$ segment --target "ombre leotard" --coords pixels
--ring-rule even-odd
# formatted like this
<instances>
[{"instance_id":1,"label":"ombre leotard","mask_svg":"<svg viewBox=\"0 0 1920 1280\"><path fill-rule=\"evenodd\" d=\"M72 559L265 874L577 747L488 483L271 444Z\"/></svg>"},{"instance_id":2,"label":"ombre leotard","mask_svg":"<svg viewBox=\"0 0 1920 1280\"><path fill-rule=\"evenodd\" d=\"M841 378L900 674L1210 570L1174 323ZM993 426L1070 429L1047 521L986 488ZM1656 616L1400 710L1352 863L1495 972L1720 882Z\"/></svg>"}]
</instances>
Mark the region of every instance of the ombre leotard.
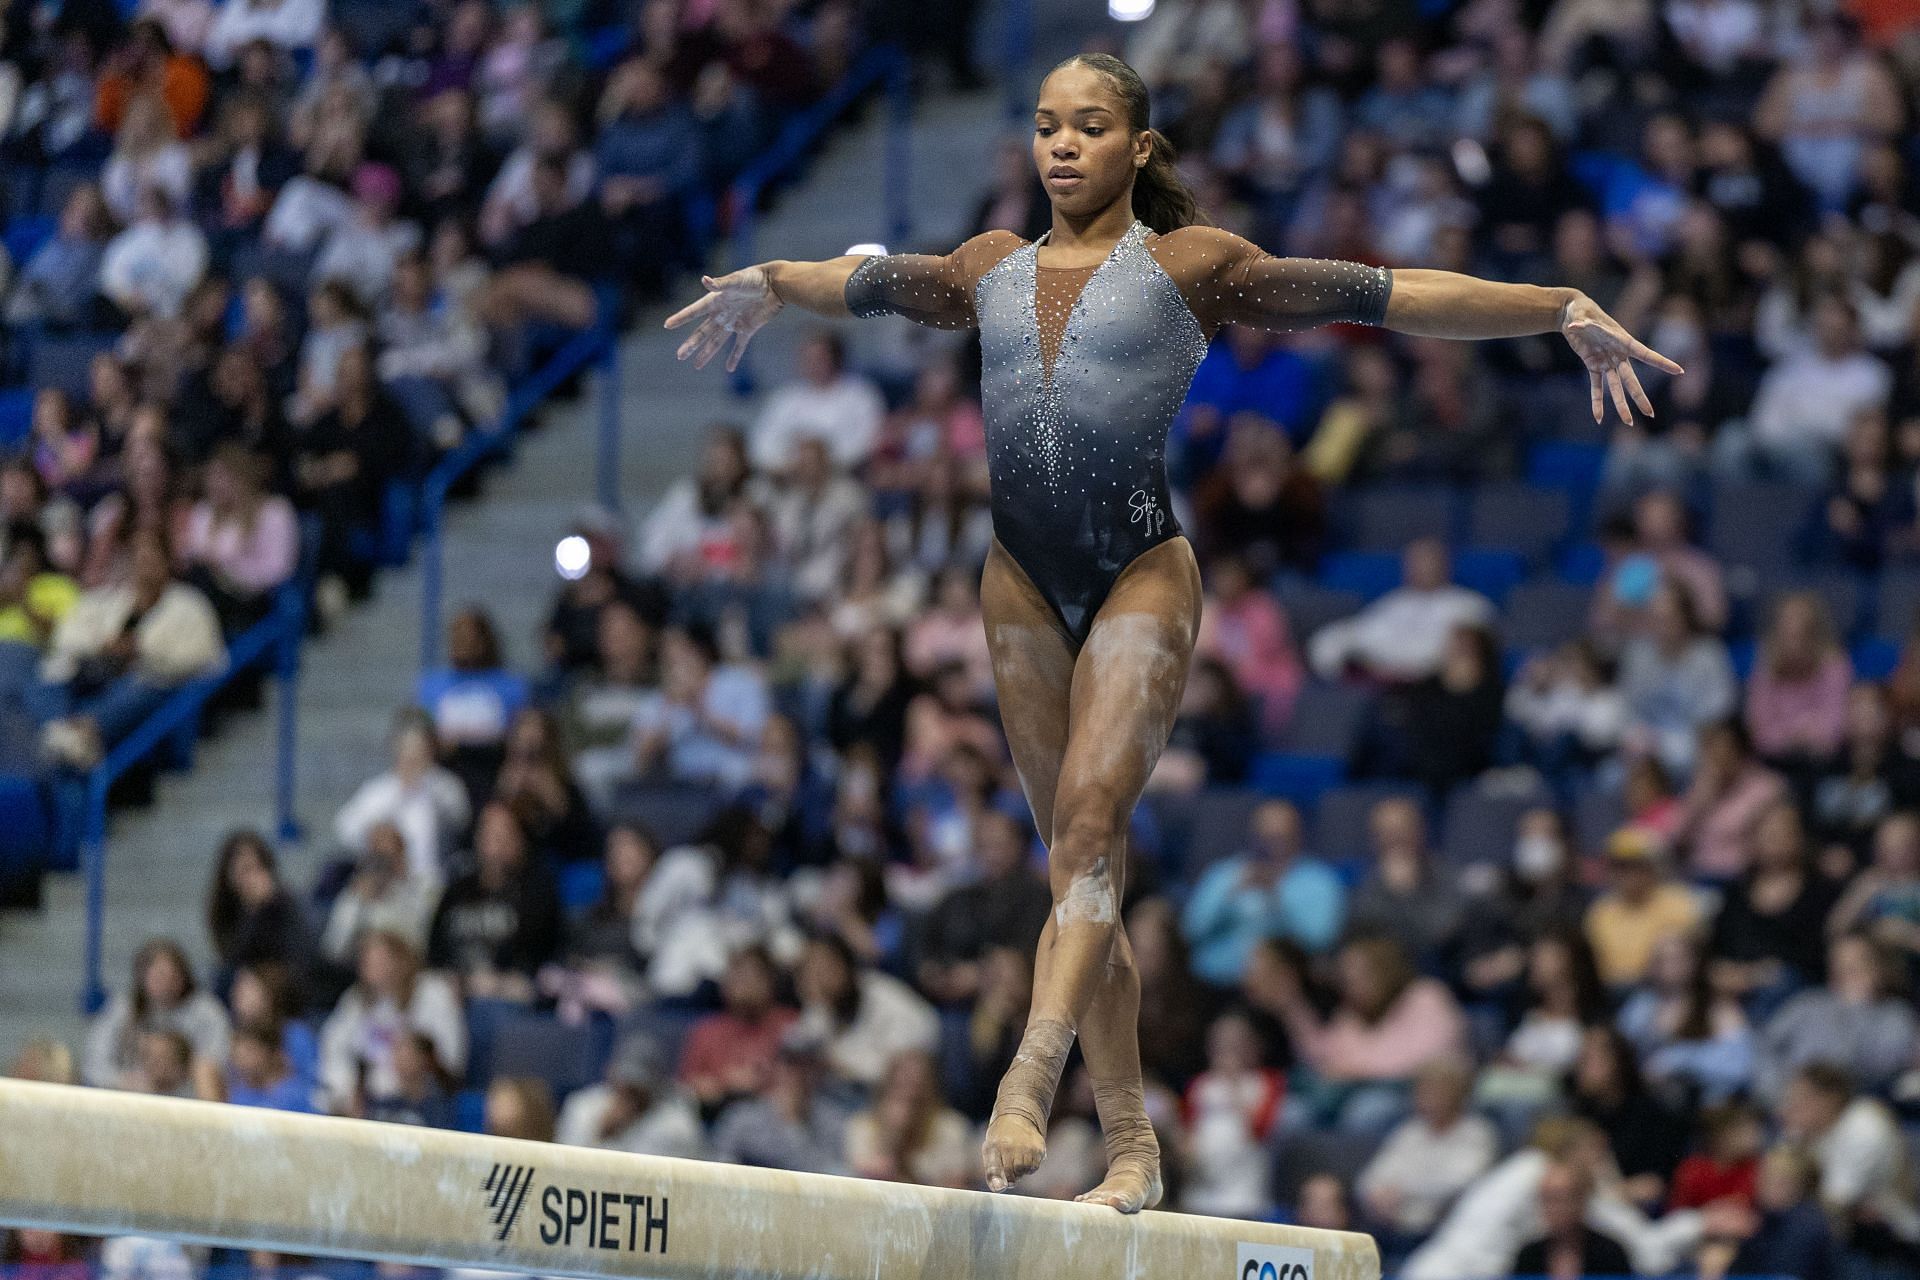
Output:
<instances>
[{"instance_id":1,"label":"ombre leotard","mask_svg":"<svg viewBox=\"0 0 1920 1280\"><path fill-rule=\"evenodd\" d=\"M849 277L845 297L856 317L896 314L940 328L978 327L983 344L982 389L994 534L1038 588L1075 644L1082 643L1116 578L1138 555L1181 533L1170 509L1164 457L1168 433L1215 329L1228 322L1288 331L1333 322L1381 323L1393 281L1388 270L1349 263L1272 257L1241 237L1212 227L1190 227L1157 236L1137 221L1099 266L1065 269L1038 265L1038 244L1001 231L974 237L949 255L890 255L867 259Z\"/></svg>"}]
</instances>

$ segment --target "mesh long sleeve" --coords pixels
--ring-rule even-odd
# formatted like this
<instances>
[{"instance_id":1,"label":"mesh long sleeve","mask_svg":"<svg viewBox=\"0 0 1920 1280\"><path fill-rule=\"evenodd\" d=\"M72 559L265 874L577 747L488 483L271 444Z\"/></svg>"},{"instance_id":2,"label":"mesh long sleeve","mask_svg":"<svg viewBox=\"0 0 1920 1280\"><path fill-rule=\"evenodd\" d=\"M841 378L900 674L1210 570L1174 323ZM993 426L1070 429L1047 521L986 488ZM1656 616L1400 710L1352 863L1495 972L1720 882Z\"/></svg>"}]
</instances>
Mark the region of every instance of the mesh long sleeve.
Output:
<instances>
[{"instance_id":1,"label":"mesh long sleeve","mask_svg":"<svg viewBox=\"0 0 1920 1280\"><path fill-rule=\"evenodd\" d=\"M1349 262L1272 256L1244 238L1216 228L1195 226L1156 238L1149 247L1155 258L1180 287L1208 333L1230 322L1271 330L1296 330L1334 323L1382 324L1393 284L1390 270Z\"/></svg>"},{"instance_id":2,"label":"mesh long sleeve","mask_svg":"<svg viewBox=\"0 0 1920 1280\"><path fill-rule=\"evenodd\" d=\"M846 283L845 298L852 314L863 319L892 313L931 327L958 329L975 327L974 290L982 276L1023 242L1008 232L989 232L971 239L947 255L895 254L871 257L856 268Z\"/></svg>"}]
</instances>

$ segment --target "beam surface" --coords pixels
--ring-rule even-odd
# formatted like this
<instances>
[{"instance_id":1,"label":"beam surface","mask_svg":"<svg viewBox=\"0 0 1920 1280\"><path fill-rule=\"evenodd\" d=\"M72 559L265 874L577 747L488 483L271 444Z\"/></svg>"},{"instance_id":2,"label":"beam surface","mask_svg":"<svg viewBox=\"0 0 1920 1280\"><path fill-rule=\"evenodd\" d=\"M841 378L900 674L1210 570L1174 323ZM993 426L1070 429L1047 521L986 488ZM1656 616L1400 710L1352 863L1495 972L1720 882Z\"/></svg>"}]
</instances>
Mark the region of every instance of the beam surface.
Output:
<instances>
[{"instance_id":1,"label":"beam surface","mask_svg":"<svg viewBox=\"0 0 1920 1280\"><path fill-rule=\"evenodd\" d=\"M1095 1206L651 1157L367 1122L0 1080L0 1223L99 1235L140 1234L205 1244L558 1276L681 1280L1379 1280L1378 1252L1368 1236L1162 1213L1125 1217Z\"/></svg>"}]
</instances>

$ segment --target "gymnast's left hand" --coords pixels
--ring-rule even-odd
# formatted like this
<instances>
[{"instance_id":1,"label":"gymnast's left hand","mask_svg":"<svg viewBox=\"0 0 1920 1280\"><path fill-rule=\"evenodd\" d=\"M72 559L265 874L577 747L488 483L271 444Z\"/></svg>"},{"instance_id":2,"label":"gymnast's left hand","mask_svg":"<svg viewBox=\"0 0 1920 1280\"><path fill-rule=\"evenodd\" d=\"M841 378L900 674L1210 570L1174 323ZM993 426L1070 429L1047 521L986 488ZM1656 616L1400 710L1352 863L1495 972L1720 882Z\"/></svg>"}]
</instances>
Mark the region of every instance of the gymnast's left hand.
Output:
<instances>
[{"instance_id":1,"label":"gymnast's left hand","mask_svg":"<svg viewBox=\"0 0 1920 1280\"><path fill-rule=\"evenodd\" d=\"M1676 376L1684 371L1681 366L1633 337L1585 293L1578 293L1563 307L1559 329L1589 373L1592 411L1596 423L1602 421L1609 396L1623 423L1633 424L1632 404L1650 417L1655 413L1632 365L1635 360Z\"/></svg>"},{"instance_id":2,"label":"gymnast's left hand","mask_svg":"<svg viewBox=\"0 0 1920 1280\"><path fill-rule=\"evenodd\" d=\"M718 277L701 277L708 293L665 320L665 327L674 330L698 319L699 325L677 350L678 360L693 359L696 368L704 368L732 337L733 345L726 366L729 372L736 370L753 335L779 312L784 304L773 290L770 274L764 266L755 265Z\"/></svg>"}]
</instances>

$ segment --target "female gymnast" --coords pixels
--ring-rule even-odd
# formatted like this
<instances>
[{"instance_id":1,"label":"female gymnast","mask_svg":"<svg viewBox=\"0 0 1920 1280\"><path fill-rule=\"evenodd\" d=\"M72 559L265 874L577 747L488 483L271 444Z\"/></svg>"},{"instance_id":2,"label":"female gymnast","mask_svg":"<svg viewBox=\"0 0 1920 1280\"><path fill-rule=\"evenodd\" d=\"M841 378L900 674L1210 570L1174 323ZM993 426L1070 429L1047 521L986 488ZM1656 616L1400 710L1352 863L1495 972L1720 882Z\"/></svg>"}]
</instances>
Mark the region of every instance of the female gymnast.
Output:
<instances>
[{"instance_id":1,"label":"female gymnast","mask_svg":"<svg viewBox=\"0 0 1920 1280\"><path fill-rule=\"evenodd\" d=\"M1283 331L1336 322L1378 325L1408 334L1472 340L1560 332L1590 370L1592 413L1600 420L1609 397L1623 420L1652 410L1631 361L1679 373L1578 290L1489 282L1453 273L1272 257L1244 239L1208 225L1175 170L1169 142L1149 125L1148 91L1133 69L1110 55L1078 55L1058 65L1041 85L1031 151L1052 205L1052 229L1034 243L997 230L973 238L948 255L847 256L820 262L770 261L702 282L710 292L665 321L669 329L699 322L677 353L703 367L731 341L730 370L755 332L789 304L826 317L901 315L931 326L980 329L994 540L983 574L982 606L1005 733L1035 821L1047 844L1054 909L1038 948L1031 1015L1018 1053L1000 1085L982 1154L988 1189L1002 1192L1042 1162L1051 1101L1076 1034L1093 1079L1108 1158L1107 1179L1080 1199L1135 1213L1162 1195L1159 1151L1143 1102L1137 1035L1139 984L1119 917L1129 817L1175 721L1199 621L1201 585L1194 554L1171 514L1163 456L1169 428L1214 331L1230 322Z\"/></svg>"}]
</instances>

